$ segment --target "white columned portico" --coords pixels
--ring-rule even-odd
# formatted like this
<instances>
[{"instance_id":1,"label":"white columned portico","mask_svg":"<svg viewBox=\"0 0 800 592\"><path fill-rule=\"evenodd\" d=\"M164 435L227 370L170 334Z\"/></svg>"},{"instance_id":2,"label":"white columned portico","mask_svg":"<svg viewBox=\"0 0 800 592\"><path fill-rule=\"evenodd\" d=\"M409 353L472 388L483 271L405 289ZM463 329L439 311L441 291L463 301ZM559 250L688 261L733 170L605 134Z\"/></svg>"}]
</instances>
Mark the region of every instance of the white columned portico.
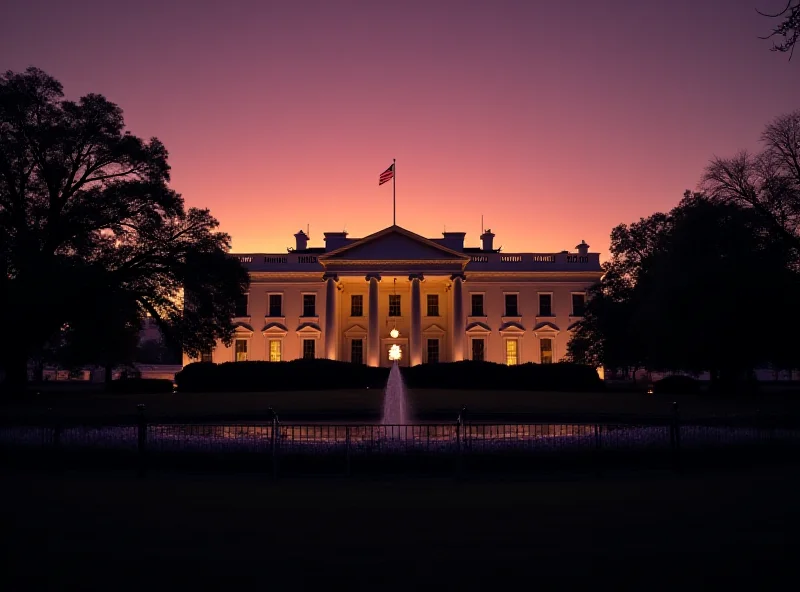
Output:
<instances>
[{"instance_id":1,"label":"white columned portico","mask_svg":"<svg viewBox=\"0 0 800 592\"><path fill-rule=\"evenodd\" d=\"M455 362L464 360L465 319L463 308L463 274L456 274L452 276L453 284L452 292L453 296L452 311L453 309L453 322L452 345L451 360Z\"/></svg>"},{"instance_id":2,"label":"white columned portico","mask_svg":"<svg viewBox=\"0 0 800 592\"><path fill-rule=\"evenodd\" d=\"M367 345L368 349L367 356L367 365L375 367L380 366L380 346L379 323L379 298L378 283L380 280L380 274L369 274L366 278L369 283L368 304L368 324Z\"/></svg>"},{"instance_id":3,"label":"white columned portico","mask_svg":"<svg viewBox=\"0 0 800 592\"><path fill-rule=\"evenodd\" d=\"M409 342L409 360L411 367L422 363L421 322L421 293L420 284L423 277L421 273L408 276L411 281L411 318Z\"/></svg>"},{"instance_id":4,"label":"white columned portico","mask_svg":"<svg viewBox=\"0 0 800 592\"><path fill-rule=\"evenodd\" d=\"M338 300L337 275L327 274L324 277L326 284L326 305L325 328L325 358L332 360L337 359L336 355L337 343L337 326Z\"/></svg>"}]
</instances>

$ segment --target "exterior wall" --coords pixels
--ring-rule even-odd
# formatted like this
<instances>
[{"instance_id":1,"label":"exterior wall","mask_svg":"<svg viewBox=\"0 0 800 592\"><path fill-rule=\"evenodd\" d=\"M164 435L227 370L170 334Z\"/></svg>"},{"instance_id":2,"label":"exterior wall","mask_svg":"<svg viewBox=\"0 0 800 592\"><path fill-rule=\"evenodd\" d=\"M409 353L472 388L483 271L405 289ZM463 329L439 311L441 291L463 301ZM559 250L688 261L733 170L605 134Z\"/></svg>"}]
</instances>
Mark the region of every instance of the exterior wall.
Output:
<instances>
[{"instance_id":1,"label":"exterior wall","mask_svg":"<svg viewBox=\"0 0 800 592\"><path fill-rule=\"evenodd\" d=\"M494 250L464 249L462 233L451 233L443 239L427 239L394 225L362 239L347 239L345 233L327 233L326 249L301 247L283 254L249 254L235 255L251 274L247 315L233 320L237 325L235 338L248 341L248 360L269 360L269 340L281 341L281 360L302 358L302 339L315 339L315 356L350 361L352 339L362 339L364 362L370 361L369 277L378 276L377 330L371 338L377 342L381 365L389 365L388 350L393 342L401 346L404 366L414 355L424 363L428 359L427 339L439 338L439 360L472 359L472 339L485 339L485 360L506 363L505 341L512 338L518 342L517 363L541 362L540 346L543 339L552 339L554 363L566 355L570 327L579 319L572 315L571 293L583 292L602 275L598 253L588 253L588 244L577 245L578 252L502 254ZM454 296L462 282L463 352L453 352L454 328L461 324L454 317ZM412 289L418 281L420 297L419 349L411 351L412 325ZM215 364L235 360L235 347L218 343L211 356ZM540 317L538 308L540 292L552 293L552 316ZM268 294L282 294L282 315L268 317ZM518 294L518 317L505 317L505 293ZM472 317L471 294L484 293L484 316ZM303 293L316 296L316 315L303 317ZM401 316L389 318L389 296L395 293L401 297ZM363 295L363 316L351 316L351 295ZM439 295L439 316L427 316L427 295ZM328 324L326 300L330 294L336 300L331 310L336 319ZM327 341L326 327L336 332L332 342ZM393 327L401 333L396 340L389 336Z\"/></svg>"}]
</instances>

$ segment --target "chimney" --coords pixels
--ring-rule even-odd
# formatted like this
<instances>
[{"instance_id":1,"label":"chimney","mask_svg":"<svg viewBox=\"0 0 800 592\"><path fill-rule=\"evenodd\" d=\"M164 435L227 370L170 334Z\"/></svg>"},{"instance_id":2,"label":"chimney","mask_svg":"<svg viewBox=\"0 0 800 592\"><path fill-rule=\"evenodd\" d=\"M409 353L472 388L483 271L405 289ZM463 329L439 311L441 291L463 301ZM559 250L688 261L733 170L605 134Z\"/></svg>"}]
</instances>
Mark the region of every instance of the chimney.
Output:
<instances>
[{"instance_id":1,"label":"chimney","mask_svg":"<svg viewBox=\"0 0 800 592\"><path fill-rule=\"evenodd\" d=\"M588 244L587 245L583 239L580 244L575 247L580 255L587 255L588 253L589 248L590 248Z\"/></svg>"},{"instance_id":2,"label":"chimney","mask_svg":"<svg viewBox=\"0 0 800 592\"><path fill-rule=\"evenodd\" d=\"M464 244L464 238L466 233L462 232L443 232L443 239L440 243L441 245L454 251L463 252Z\"/></svg>"},{"instance_id":3,"label":"chimney","mask_svg":"<svg viewBox=\"0 0 800 592\"><path fill-rule=\"evenodd\" d=\"M295 251L303 251L307 249L307 244L309 238L303 230L301 230L294 235L296 239L296 246Z\"/></svg>"},{"instance_id":4,"label":"chimney","mask_svg":"<svg viewBox=\"0 0 800 592\"><path fill-rule=\"evenodd\" d=\"M493 251L493 239L495 235L491 231L490 229L486 229L484 233L482 234L480 238L482 242L482 251Z\"/></svg>"},{"instance_id":5,"label":"chimney","mask_svg":"<svg viewBox=\"0 0 800 592\"><path fill-rule=\"evenodd\" d=\"M332 251L342 247L348 244L347 238L348 233L343 231L344 232L325 232L324 236L326 251Z\"/></svg>"}]
</instances>

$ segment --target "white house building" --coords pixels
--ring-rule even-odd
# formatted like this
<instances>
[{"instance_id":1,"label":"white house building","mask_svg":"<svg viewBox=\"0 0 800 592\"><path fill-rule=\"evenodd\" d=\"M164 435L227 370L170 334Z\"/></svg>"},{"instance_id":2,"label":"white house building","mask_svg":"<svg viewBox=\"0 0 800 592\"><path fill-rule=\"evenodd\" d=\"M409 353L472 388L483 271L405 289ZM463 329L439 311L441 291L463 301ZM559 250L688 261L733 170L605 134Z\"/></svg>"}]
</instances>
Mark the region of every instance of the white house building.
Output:
<instances>
[{"instance_id":1,"label":"white house building","mask_svg":"<svg viewBox=\"0 0 800 592\"><path fill-rule=\"evenodd\" d=\"M537 253L505 253L493 247L494 234L487 229L481 237L481 247L464 247L464 232L444 232L442 238L427 239L395 225L363 238L349 238L346 232L325 232L325 247L309 247L306 232L296 233L296 246L281 254L235 254L249 271L251 282L248 295L237 305L235 336L230 348L221 344L201 357L203 361L290 360L302 357L319 357L373 365L389 365L389 348L396 343L402 351L401 365L476 359L511 364L530 362L551 363L564 358L572 326L582 317L588 287L602 277L598 253L591 253L584 241L573 252Z\"/></svg>"}]
</instances>

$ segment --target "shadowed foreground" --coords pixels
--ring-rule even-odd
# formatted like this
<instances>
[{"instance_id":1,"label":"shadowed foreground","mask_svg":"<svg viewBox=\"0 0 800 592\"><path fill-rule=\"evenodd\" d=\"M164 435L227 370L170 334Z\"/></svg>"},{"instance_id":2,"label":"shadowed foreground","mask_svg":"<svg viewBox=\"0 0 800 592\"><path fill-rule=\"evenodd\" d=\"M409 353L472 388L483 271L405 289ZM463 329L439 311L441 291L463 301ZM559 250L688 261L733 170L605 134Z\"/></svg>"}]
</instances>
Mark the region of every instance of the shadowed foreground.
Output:
<instances>
[{"instance_id":1,"label":"shadowed foreground","mask_svg":"<svg viewBox=\"0 0 800 592\"><path fill-rule=\"evenodd\" d=\"M4 474L6 501L0 508L4 529L5 581L14 581L13 589L127 589L139 583L150 589L185 589L189 586L254 583L264 590L279 582L295 589L339 588L358 589L495 589L514 580L528 589L555 581L562 590L584 585L613 585L614 589L666 589L680 583L684 589L722 589L746 585L769 590L793 575L800 515L796 501L800 478L796 467L776 468L679 476L662 473L626 473L599 479L562 477L547 481L459 482L448 480L347 481L297 480L270 483L257 477L158 475L139 480L127 473Z\"/></svg>"}]
</instances>

